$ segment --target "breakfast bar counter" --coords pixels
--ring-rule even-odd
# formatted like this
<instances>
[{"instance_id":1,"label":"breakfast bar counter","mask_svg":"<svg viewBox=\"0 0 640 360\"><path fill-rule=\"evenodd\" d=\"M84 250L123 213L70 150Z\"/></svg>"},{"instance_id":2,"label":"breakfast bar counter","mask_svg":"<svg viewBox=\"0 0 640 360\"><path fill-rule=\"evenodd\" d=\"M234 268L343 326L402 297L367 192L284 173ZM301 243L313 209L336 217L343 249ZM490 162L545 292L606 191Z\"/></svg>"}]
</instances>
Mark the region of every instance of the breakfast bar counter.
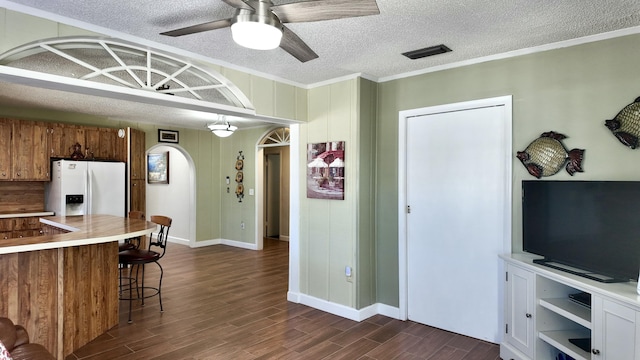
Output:
<instances>
[{"instance_id":1,"label":"breakfast bar counter","mask_svg":"<svg viewBox=\"0 0 640 360\"><path fill-rule=\"evenodd\" d=\"M63 359L74 351L118 324L118 240L147 235L156 230L156 224L147 221L106 215L89 215L85 216L57 217L52 216L40 218L45 235L39 236L0 240L0 316L7 317L26 327L32 342L43 344L57 359Z\"/></svg>"},{"instance_id":2,"label":"breakfast bar counter","mask_svg":"<svg viewBox=\"0 0 640 360\"><path fill-rule=\"evenodd\" d=\"M36 250L41 250L104 243L134 237L147 235L157 227L154 223L133 219L108 215L90 215L86 216L78 216L58 217L52 216L40 218L40 222L45 225L62 230L59 234L20 238L0 240L0 254L6 254Z\"/></svg>"}]
</instances>

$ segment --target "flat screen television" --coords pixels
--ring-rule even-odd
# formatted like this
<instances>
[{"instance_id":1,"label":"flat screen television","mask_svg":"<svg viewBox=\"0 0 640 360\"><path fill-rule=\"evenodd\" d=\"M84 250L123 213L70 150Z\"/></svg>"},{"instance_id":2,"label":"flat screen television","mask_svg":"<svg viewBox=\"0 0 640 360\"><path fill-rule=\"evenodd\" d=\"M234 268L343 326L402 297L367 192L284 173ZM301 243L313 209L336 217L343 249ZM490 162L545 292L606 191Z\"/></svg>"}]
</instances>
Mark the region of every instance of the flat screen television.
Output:
<instances>
[{"instance_id":1,"label":"flat screen television","mask_svg":"<svg viewBox=\"0 0 640 360\"><path fill-rule=\"evenodd\" d=\"M640 267L640 181L560 181L524 180L522 187L523 250L544 257L539 263L603 282L613 282L637 280Z\"/></svg>"}]
</instances>

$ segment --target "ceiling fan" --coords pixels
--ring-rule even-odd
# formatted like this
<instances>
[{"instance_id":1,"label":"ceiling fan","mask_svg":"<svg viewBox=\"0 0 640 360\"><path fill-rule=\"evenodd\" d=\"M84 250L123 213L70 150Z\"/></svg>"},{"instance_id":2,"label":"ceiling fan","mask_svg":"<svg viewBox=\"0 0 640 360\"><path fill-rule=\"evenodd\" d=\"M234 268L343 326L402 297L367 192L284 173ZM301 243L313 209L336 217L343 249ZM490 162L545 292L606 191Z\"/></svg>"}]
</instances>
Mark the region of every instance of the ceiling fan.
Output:
<instances>
[{"instance_id":1,"label":"ceiling fan","mask_svg":"<svg viewBox=\"0 0 640 360\"><path fill-rule=\"evenodd\" d=\"M293 32L283 25L284 23L309 22L380 14L375 0L310 0L279 5L275 5L269 0L221 0L237 10L232 18L217 20L161 33L163 35L174 37L203 32L231 26L232 35L235 42L242 46L254 49L265 50L280 47L300 61L305 62L319 57L308 45Z\"/></svg>"}]
</instances>

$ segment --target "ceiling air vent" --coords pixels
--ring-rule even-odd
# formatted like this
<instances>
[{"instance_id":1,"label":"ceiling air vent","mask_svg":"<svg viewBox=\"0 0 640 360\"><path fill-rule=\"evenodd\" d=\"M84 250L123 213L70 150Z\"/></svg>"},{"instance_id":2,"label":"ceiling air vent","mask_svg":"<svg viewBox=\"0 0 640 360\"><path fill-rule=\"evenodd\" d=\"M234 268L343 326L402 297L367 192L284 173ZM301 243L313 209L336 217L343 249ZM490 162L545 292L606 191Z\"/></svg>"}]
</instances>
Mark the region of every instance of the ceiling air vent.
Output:
<instances>
[{"instance_id":1,"label":"ceiling air vent","mask_svg":"<svg viewBox=\"0 0 640 360\"><path fill-rule=\"evenodd\" d=\"M403 53L403 55L413 60L426 57L440 54L453 51L445 45L441 44L441 45L434 46L416 50Z\"/></svg>"}]
</instances>

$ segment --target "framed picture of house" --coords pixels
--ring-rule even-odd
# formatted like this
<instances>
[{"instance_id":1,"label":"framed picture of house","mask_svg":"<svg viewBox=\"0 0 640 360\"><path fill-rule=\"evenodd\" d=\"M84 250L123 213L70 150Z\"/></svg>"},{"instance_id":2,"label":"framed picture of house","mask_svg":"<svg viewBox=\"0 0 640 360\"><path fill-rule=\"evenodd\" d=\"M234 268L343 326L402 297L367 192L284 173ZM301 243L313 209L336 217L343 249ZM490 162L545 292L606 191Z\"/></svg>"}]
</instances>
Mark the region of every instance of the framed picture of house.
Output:
<instances>
[{"instance_id":1,"label":"framed picture of house","mask_svg":"<svg viewBox=\"0 0 640 360\"><path fill-rule=\"evenodd\" d=\"M309 143L307 150L307 197L317 199L344 200L345 168L345 141L334 141L336 142L314 143Z\"/></svg>"},{"instance_id":2,"label":"framed picture of house","mask_svg":"<svg viewBox=\"0 0 640 360\"><path fill-rule=\"evenodd\" d=\"M158 132L158 142L171 143L179 143L179 133L178 131L170 130L159 129Z\"/></svg>"},{"instance_id":3,"label":"framed picture of house","mask_svg":"<svg viewBox=\"0 0 640 360\"><path fill-rule=\"evenodd\" d=\"M169 184L169 152L167 152L151 154L153 153L147 154L147 165L148 169L147 176L147 180L149 184Z\"/></svg>"}]
</instances>

